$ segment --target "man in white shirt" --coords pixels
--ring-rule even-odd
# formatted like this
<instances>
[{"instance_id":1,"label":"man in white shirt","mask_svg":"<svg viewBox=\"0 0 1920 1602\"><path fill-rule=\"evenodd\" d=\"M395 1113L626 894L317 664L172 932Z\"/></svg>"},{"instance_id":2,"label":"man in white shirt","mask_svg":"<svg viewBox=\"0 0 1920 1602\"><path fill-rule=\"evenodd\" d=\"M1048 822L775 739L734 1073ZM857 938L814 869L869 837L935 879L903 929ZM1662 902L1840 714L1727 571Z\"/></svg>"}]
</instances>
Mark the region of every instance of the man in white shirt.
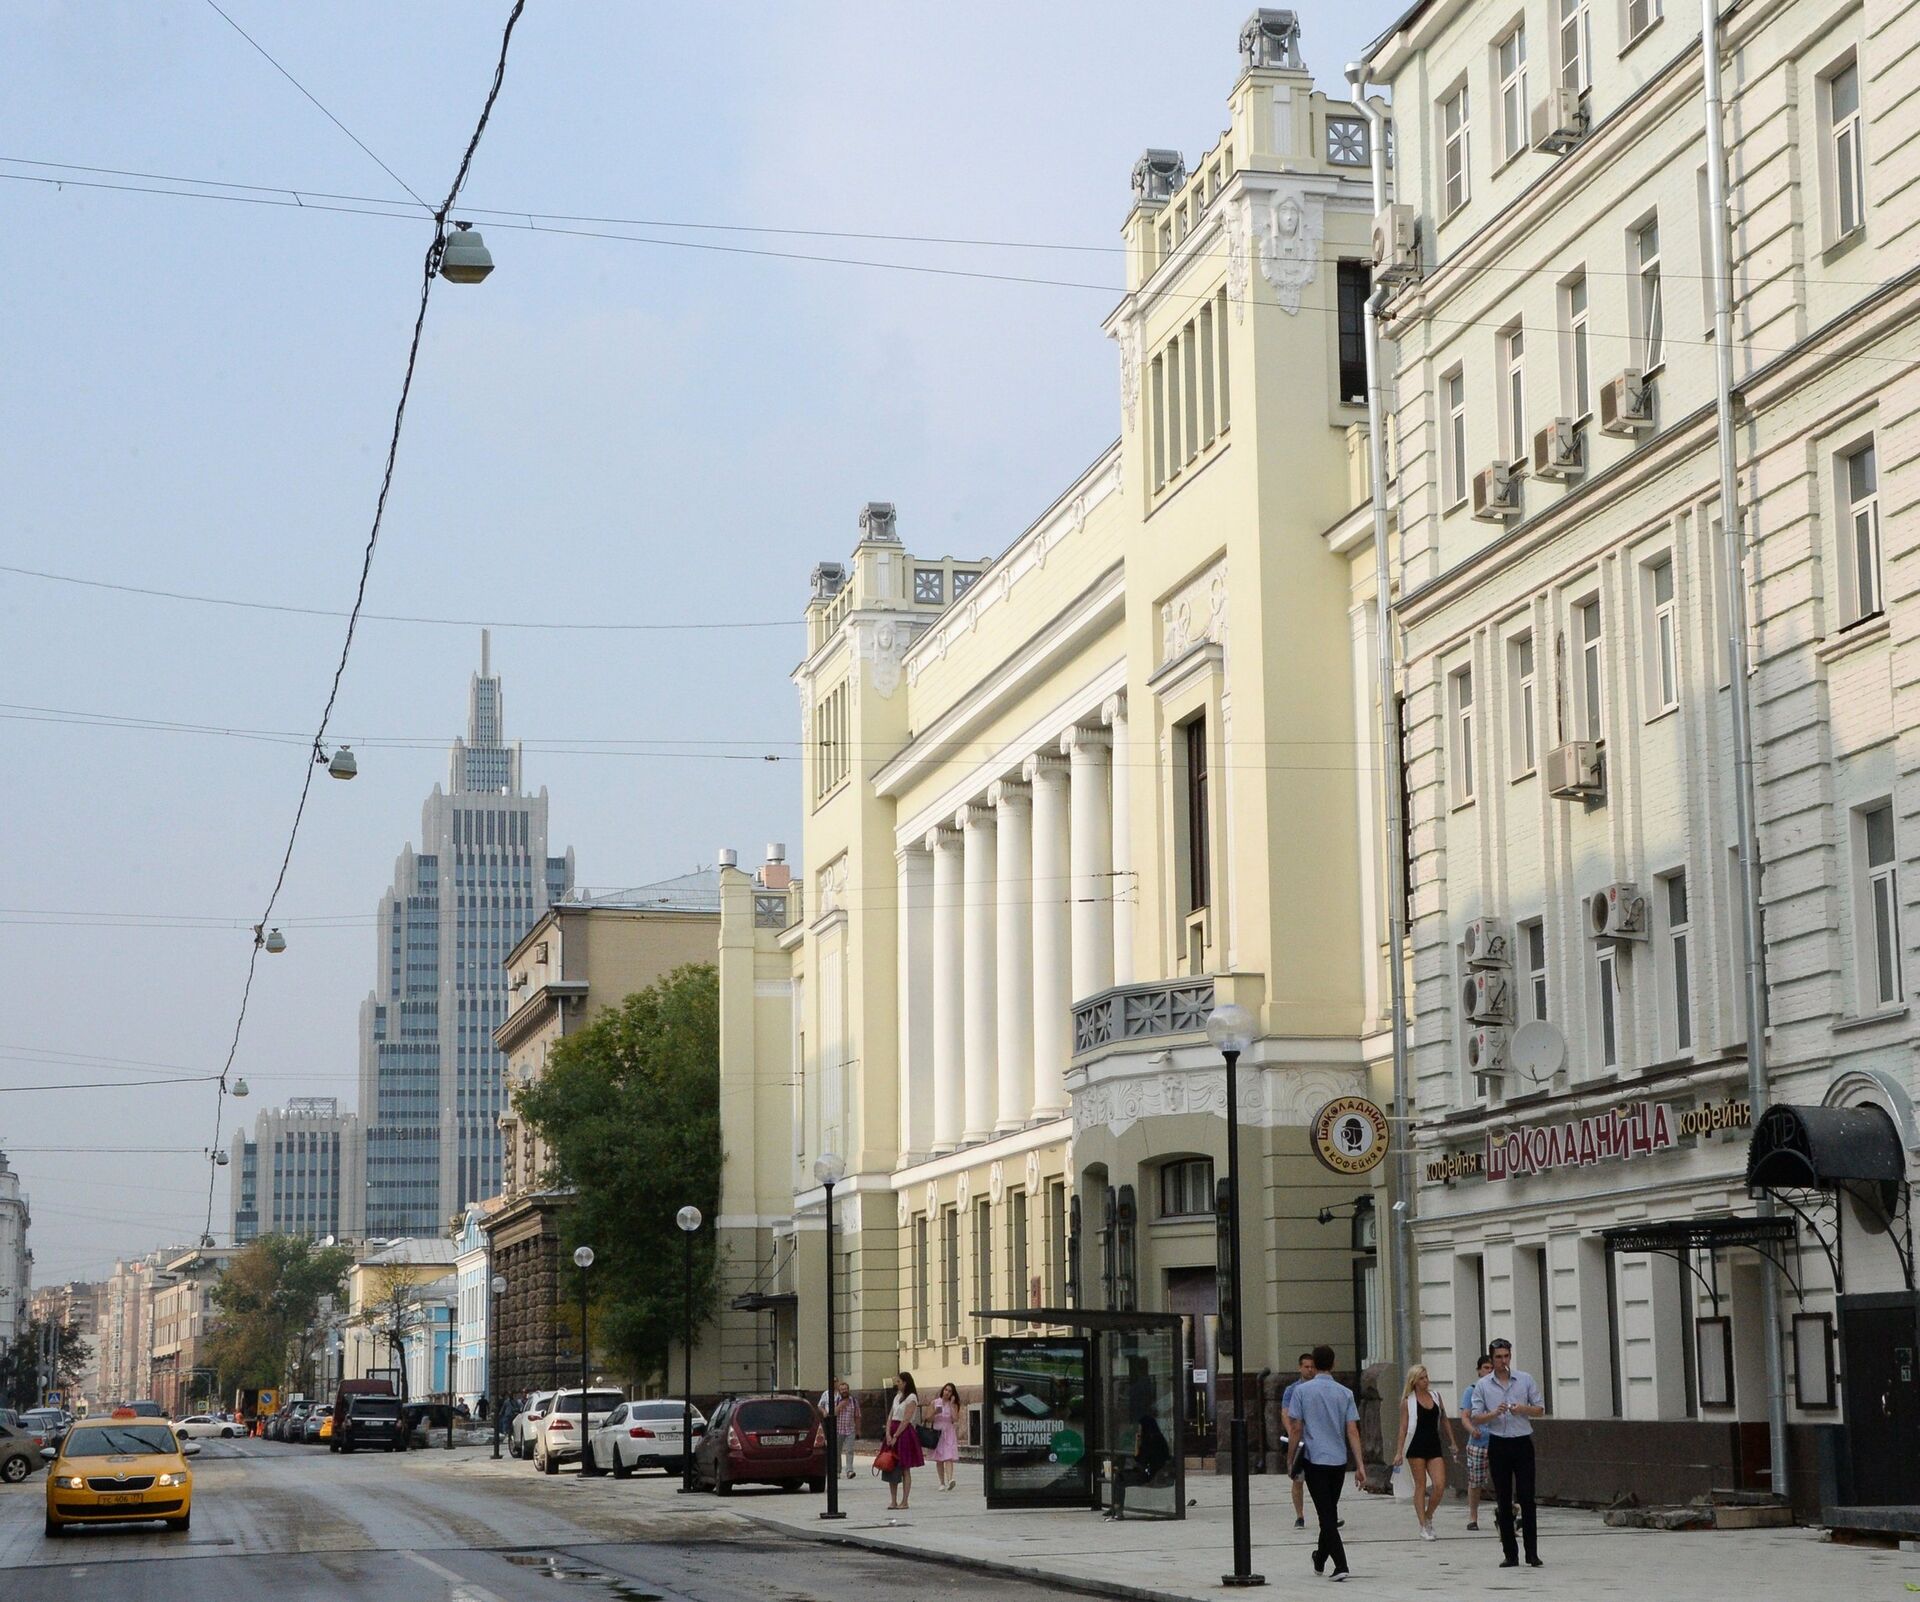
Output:
<instances>
[{"instance_id":1,"label":"man in white shirt","mask_svg":"<svg viewBox=\"0 0 1920 1602\"><path fill-rule=\"evenodd\" d=\"M1475 1382L1475 1408L1470 1421L1487 1429L1489 1467L1497 1497L1498 1523L1503 1552L1501 1567L1518 1567L1519 1551L1515 1537L1514 1501L1518 1499L1526 1562L1536 1568L1543 1566L1538 1550L1535 1498L1535 1459L1531 1419L1545 1415L1543 1395L1531 1375L1511 1368L1512 1344L1499 1338L1488 1347L1494 1371Z\"/></svg>"}]
</instances>

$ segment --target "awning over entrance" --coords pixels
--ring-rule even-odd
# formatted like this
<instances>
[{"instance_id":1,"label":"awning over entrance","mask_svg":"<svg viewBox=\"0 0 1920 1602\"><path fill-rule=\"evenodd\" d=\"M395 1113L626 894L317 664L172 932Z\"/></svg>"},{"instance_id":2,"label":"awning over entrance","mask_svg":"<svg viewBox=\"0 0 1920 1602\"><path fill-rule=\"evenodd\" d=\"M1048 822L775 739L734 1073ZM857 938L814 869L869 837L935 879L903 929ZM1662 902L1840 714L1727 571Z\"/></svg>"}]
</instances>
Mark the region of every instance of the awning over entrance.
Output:
<instances>
[{"instance_id":1,"label":"awning over entrance","mask_svg":"<svg viewBox=\"0 0 1920 1602\"><path fill-rule=\"evenodd\" d=\"M1788 1190L1831 1189L1840 1185L1877 1182L1897 1186L1904 1180L1904 1159L1896 1127L1883 1111L1874 1107L1836 1107L1777 1104L1765 1111L1751 1137L1746 1176L1749 1189Z\"/></svg>"},{"instance_id":2,"label":"awning over entrance","mask_svg":"<svg viewBox=\"0 0 1920 1602\"><path fill-rule=\"evenodd\" d=\"M1671 1254L1686 1250L1710 1250L1735 1247L1763 1247L1790 1242L1794 1236L1794 1221L1787 1217L1705 1217L1663 1222L1650 1222L1614 1227L1601 1232L1609 1252L1647 1252Z\"/></svg>"},{"instance_id":3,"label":"awning over entrance","mask_svg":"<svg viewBox=\"0 0 1920 1602\"><path fill-rule=\"evenodd\" d=\"M794 1308L797 1304L797 1292L788 1291L784 1292L752 1292L733 1297L729 1305L734 1310L754 1312L777 1311Z\"/></svg>"}]
</instances>

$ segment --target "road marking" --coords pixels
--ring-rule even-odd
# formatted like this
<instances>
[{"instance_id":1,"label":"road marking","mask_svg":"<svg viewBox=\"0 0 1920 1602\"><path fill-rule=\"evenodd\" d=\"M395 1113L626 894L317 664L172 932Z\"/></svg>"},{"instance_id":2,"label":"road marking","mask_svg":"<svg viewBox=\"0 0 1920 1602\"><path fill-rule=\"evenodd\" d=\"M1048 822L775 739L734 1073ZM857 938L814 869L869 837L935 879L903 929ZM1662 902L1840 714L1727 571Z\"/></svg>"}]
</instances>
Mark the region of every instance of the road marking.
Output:
<instances>
[{"instance_id":1,"label":"road marking","mask_svg":"<svg viewBox=\"0 0 1920 1602\"><path fill-rule=\"evenodd\" d=\"M504 1602L503 1598L486 1588L467 1580L457 1573L415 1551L407 1550L400 1555L426 1569L448 1583L452 1588L452 1602Z\"/></svg>"}]
</instances>

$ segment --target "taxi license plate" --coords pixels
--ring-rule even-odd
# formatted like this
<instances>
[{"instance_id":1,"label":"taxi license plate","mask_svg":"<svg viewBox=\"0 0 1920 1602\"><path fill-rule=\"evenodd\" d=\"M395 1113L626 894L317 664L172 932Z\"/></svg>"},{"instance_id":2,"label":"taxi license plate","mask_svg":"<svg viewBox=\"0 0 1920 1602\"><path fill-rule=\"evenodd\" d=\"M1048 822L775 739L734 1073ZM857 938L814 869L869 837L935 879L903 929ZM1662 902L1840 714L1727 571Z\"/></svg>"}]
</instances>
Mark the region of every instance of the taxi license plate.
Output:
<instances>
[{"instance_id":1,"label":"taxi license plate","mask_svg":"<svg viewBox=\"0 0 1920 1602\"><path fill-rule=\"evenodd\" d=\"M789 1446L795 1444L796 1438L793 1434L762 1434L758 1437L760 1444L767 1446Z\"/></svg>"},{"instance_id":2,"label":"taxi license plate","mask_svg":"<svg viewBox=\"0 0 1920 1602\"><path fill-rule=\"evenodd\" d=\"M98 1504L104 1506L124 1506L137 1505L143 1501L143 1495L137 1492L101 1493L97 1498Z\"/></svg>"}]
</instances>

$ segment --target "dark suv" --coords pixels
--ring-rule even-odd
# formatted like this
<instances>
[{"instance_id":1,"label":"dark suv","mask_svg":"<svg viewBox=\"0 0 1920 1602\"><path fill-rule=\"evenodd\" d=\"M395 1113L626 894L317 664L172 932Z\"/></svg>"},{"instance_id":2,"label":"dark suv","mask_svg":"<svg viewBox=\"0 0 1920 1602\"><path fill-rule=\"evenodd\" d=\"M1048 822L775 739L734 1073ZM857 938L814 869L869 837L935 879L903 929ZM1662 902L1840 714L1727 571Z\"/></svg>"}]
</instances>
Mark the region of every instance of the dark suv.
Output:
<instances>
[{"instance_id":1,"label":"dark suv","mask_svg":"<svg viewBox=\"0 0 1920 1602\"><path fill-rule=\"evenodd\" d=\"M340 1451L349 1453L361 1447L400 1451L406 1448L406 1425L400 1401L390 1396L355 1396L348 1398L345 1420L336 1419L334 1443Z\"/></svg>"}]
</instances>

